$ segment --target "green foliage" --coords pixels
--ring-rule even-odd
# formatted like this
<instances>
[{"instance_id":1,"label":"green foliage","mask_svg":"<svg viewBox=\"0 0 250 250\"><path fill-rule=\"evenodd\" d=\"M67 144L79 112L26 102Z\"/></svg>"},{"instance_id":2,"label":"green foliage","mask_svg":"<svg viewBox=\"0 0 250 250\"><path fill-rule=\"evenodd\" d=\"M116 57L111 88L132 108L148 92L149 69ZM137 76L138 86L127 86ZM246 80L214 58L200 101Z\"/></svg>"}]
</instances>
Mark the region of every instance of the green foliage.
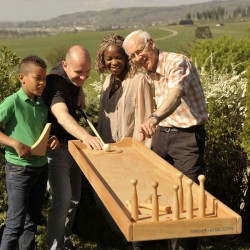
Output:
<instances>
[{"instance_id":1,"label":"green foliage","mask_svg":"<svg viewBox=\"0 0 250 250\"><path fill-rule=\"evenodd\" d=\"M236 70L238 74L246 69L247 62L250 57L250 39L246 38L242 38L238 40L235 39L230 36L226 36L224 37L220 37L216 39L202 40L198 40L193 43L191 50L192 58L195 59L197 64L201 66L202 65L207 71L213 66L217 71L222 72L226 72L231 70L232 64L237 66ZM213 65L211 65L211 60L208 60L212 54Z\"/></svg>"},{"instance_id":2,"label":"green foliage","mask_svg":"<svg viewBox=\"0 0 250 250\"><path fill-rule=\"evenodd\" d=\"M179 25L193 25L194 24L193 20L190 19L187 19L179 21Z\"/></svg>"},{"instance_id":3,"label":"green foliage","mask_svg":"<svg viewBox=\"0 0 250 250\"><path fill-rule=\"evenodd\" d=\"M86 97L86 108L87 114L91 117L91 121L95 124L97 124L99 109L99 102L101 90L103 82L102 75L99 80L100 81L94 81L94 82L87 85L84 89L84 90Z\"/></svg>"},{"instance_id":4,"label":"green foliage","mask_svg":"<svg viewBox=\"0 0 250 250\"><path fill-rule=\"evenodd\" d=\"M246 152L241 148L242 139L241 141L242 125L245 119L246 94L246 82L245 73L238 74L233 66L229 72L222 71L221 74L212 67L209 72L203 71L201 75L209 113L209 120L206 126L207 136L205 154L205 163L206 189L224 203L238 213L242 213L243 221L246 216L243 212L242 209L247 200L246 193L248 189L248 162Z\"/></svg>"},{"instance_id":5,"label":"green foliage","mask_svg":"<svg viewBox=\"0 0 250 250\"><path fill-rule=\"evenodd\" d=\"M7 96L11 94L16 91L19 87L19 84L17 78L16 70L16 66L19 64L20 58L14 53L10 50L7 47L3 46L0 51L1 51L0 60L0 83L1 81L0 90L0 101L1 101Z\"/></svg>"},{"instance_id":6,"label":"green foliage","mask_svg":"<svg viewBox=\"0 0 250 250\"><path fill-rule=\"evenodd\" d=\"M246 97L247 95L246 105L247 109L246 114L246 118L244 123L244 127L242 135L242 141L243 139L242 145L246 152L247 152L248 156L249 159L250 157L250 60L249 63L247 70L247 90Z\"/></svg>"},{"instance_id":7,"label":"green foliage","mask_svg":"<svg viewBox=\"0 0 250 250\"><path fill-rule=\"evenodd\" d=\"M68 47L64 46L60 46L62 47L57 47L50 50L49 52L45 57L46 60L48 65L50 68L54 67L57 63L65 59L65 55L68 49Z\"/></svg>"},{"instance_id":8,"label":"green foliage","mask_svg":"<svg viewBox=\"0 0 250 250\"><path fill-rule=\"evenodd\" d=\"M219 6L218 7L211 10L206 10L202 12L197 12L196 15L197 19L200 20L212 20L216 21L220 19L226 19L225 13L226 14L227 14L225 9Z\"/></svg>"},{"instance_id":9,"label":"green foliage","mask_svg":"<svg viewBox=\"0 0 250 250\"><path fill-rule=\"evenodd\" d=\"M196 28L195 31L195 38L201 39L205 39L212 38L212 34L210 30L209 26L200 26Z\"/></svg>"},{"instance_id":10,"label":"green foliage","mask_svg":"<svg viewBox=\"0 0 250 250\"><path fill-rule=\"evenodd\" d=\"M46 227L46 223L45 225L38 225L37 230L36 237L35 241L36 239L36 249L42 250L46 250L47 249L46 242L47 236L46 231L47 231Z\"/></svg>"},{"instance_id":11,"label":"green foliage","mask_svg":"<svg viewBox=\"0 0 250 250\"><path fill-rule=\"evenodd\" d=\"M1 101L8 96L14 92L19 88L19 84L17 78L16 71L16 67L19 63L19 58L10 50L7 47L3 46L0 50L1 51L0 58L0 101ZM7 207L7 195L5 183L5 178L4 165L5 159L4 161L4 156L1 152L0 155L0 191L1 189L0 198L0 236L2 231L5 224L6 213ZM3 149L2 145L1 147L1 151Z\"/></svg>"},{"instance_id":12,"label":"green foliage","mask_svg":"<svg viewBox=\"0 0 250 250\"><path fill-rule=\"evenodd\" d=\"M244 149L248 157L248 161L250 158L250 61L248 61L247 73L246 75L247 79L247 83L246 102L246 110L245 121L243 125L242 140L242 146ZM248 229L250 226L250 212L249 214L250 208L250 183L248 180L248 188L246 191L245 197L246 197L244 201L243 212L245 216L246 226ZM249 180L249 171L247 176L246 174L246 179Z\"/></svg>"}]
</instances>

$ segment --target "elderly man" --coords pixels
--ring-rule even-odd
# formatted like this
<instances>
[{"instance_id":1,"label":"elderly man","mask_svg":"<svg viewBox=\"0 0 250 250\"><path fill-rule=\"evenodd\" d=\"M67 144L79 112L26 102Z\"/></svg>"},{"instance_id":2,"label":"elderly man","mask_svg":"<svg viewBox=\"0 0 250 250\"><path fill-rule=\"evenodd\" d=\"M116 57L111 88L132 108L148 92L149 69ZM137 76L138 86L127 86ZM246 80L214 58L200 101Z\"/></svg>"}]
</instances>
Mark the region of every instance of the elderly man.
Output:
<instances>
[{"instance_id":1,"label":"elderly man","mask_svg":"<svg viewBox=\"0 0 250 250\"><path fill-rule=\"evenodd\" d=\"M208 117L204 96L199 75L193 63L186 56L179 54L160 51L149 34L143 30L138 30L129 34L124 40L123 47L130 58L132 62L145 69L149 78L154 82L155 90L155 97L157 108L139 128L143 138L152 137L152 150L194 181L196 182L202 166L205 141L205 130L204 125ZM190 250L196 249L195 240L173 240L172 245L173 249L181 249Z\"/></svg>"}]
</instances>

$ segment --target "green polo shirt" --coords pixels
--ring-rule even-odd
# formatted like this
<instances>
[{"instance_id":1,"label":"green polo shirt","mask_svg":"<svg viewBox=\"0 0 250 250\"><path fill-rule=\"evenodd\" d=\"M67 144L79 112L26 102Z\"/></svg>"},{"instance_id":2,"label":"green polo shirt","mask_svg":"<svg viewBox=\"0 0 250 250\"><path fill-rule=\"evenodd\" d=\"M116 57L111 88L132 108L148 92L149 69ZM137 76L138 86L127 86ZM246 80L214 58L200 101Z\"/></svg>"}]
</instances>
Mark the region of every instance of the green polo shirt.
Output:
<instances>
[{"instance_id":1,"label":"green polo shirt","mask_svg":"<svg viewBox=\"0 0 250 250\"><path fill-rule=\"evenodd\" d=\"M47 122L48 109L46 105L40 97L37 97L35 101L30 100L22 88L20 90L5 99L0 105L0 122L4 124L5 131L4 133L10 137L21 142L26 145L31 146L36 142L43 130ZM6 145L6 150L5 157L8 162L21 166L40 167L47 163L47 156L33 156L29 158L20 158L14 149Z\"/></svg>"}]
</instances>

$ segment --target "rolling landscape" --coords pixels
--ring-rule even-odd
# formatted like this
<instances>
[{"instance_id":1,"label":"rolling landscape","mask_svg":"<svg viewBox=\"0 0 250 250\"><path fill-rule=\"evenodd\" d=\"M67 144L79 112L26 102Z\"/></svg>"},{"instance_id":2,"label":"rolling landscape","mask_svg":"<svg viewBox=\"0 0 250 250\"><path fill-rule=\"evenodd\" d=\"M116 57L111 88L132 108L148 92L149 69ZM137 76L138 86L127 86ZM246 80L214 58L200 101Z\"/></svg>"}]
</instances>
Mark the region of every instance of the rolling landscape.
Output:
<instances>
[{"instance_id":1,"label":"rolling landscape","mask_svg":"<svg viewBox=\"0 0 250 250\"><path fill-rule=\"evenodd\" d=\"M117 33L123 36L128 34L134 29L125 29L121 30L91 31L74 32L72 33L59 33L54 35L42 36L31 36L23 38L16 38L0 39L0 46L6 46L9 48L20 57L23 57L29 54L36 54L42 57L46 57L50 52L59 47L66 48L76 44L80 44L86 47L90 52L92 59L92 68L94 68L95 55L98 48L98 45L102 38L104 36L111 33ZM157 45L160 49L175 52L188 54L189 46L195 39L194 33L199 24L195 24L193 25L170 25L142 27L152 35ZM249 31L250 21L247 22L241 22L227 23L222 26L217 26L214 22L207 24L210 28L213 38L228 35L238 38L248 35ZM93 78L96 78L97 73L93 69L89 81L93 81Z\"/></svg>"},{"instance_id":2,"label":"rolling landscape","mask_svg":"<svg viewBox=\"0 0 250 250\"><path fill-rule=\"evenodd\" d=\"M75 44L79 44L88 48L92 58L92 70L91 75L86 84L94 81L99 78L94 68L95 57L98 46L103 36L112 33L116 33L125 36L135 29L145 29L152 35L159 49L175 52L183 53L188 55L190 45L195 39L195 31L197 27L203 26L207 26L211 29L212 38L228 35L238 38L249 35L250 19L250 14L245 16L237 14L238 17L233 18L236 9L250 9L250 4L248 0L230 0L226 1L211 1L204 3L171 7L126 8L122 9L110 9L102 11L92 11L82 12L59 16L46 21L32 22L0 22L0 47L5 46L12 50L17 56L22 57L31 54L35 54L45 58L50 53L56 49L60 48L65 49ZM225 9L223 17L217 20L204 18L200 20L197 19L197 13L215 10L219 7ZM193 25L180 25L179 22L187 17L187 16L193 20Z\"/></svg>"},{"instance_id":3,"label":"rolling landscape","mask_svg":"<svg viewBox=\"0 0 250 250\"><path fill-rule=\"evenodd\" d=\"M175 7L159 7L111 9L100 11L88 11L59 16L48 20L36 22L0 22L0 46L4 45L8 47L20 57L33 53L40 56L44 56L55 47L62 46L67 47L73 44L82 44L89 49L93 59L94 59L98 44L104 35L115 32L125 36L131 31L140 28L149 31L157 43L160 49L164 49L169 51L180 52L187 50L188 44L195 39L194 35L195 29L199 26L209 26L212 34L212 38L224 35L231 35L235 37L240 37L246 35L249 28L250 17L250 13L239 13L235 10L243 9L250 12L250 5L249 0L230 0L226 1L209 1L205 3L187 5L183 5ZM205 12L218 13L218 8L223 9L223 13L218 17L207 17ZM179 25L180 20L193 19L193 25ZM217 26L218 23L224 26ZM201 13L205 14L201 17L200 17Z\"/></svg>"}]
</instances>

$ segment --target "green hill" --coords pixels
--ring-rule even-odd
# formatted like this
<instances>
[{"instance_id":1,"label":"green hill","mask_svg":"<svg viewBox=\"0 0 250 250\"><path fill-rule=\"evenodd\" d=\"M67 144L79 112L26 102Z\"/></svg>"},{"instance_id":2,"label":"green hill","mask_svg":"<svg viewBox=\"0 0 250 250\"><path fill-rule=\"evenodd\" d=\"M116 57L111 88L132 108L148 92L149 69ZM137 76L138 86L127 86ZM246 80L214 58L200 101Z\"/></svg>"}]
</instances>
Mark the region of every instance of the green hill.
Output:
<instances>
[{"instance_id":1,"label":"green hill","mask_svg":"<svg viewBox=\"0 0 250 250\"><path fill-rule=\"evenodd\" d=\"M226 15L229 17L233 12L237 8L242 8L250 5L249 0L230 0L228 1L211 1L203 3L188 5L182 5L174 7L151 7L111 9L100 11L94 11L80 12L72 14L59 16L59 17L51 19L43 23L45 25L60 26L84 25L86 24L94 26L98 28L104 28L107 26L112 26L129 27L137 25L149 25L153 23L173 23L186 18L186 14L191 13L191 16L195 16L197 12L207 11L215 9L220 6L226 10Z\"/></svg>"},{"instance_id":2,"label":"green hill","mask_svg":"<svg viewBox=\"0 0 250 250\"><path fill-rule=\"evenodd\" d=\"M162 6L150 7L124 8L109 9L101 11L93 11L79 12L71 14L63 15L45 21L33 22L26 22L18 23L18 27L40 27L47 28L74 27L81 27L86 30L101 30L113 28L133 28L137 26L147 26L157 24L170 24L177 23L181 20L186 19L188 14L193 19L197 19L197 13L212 11L220 7L224 10L224 15L223 19L231 19L233 16L233 12L238 8L250 8L250 0L237 0L217 1L215 0L202 3L187 5L181 5L173 7L166 7ZM0 23L0 28L9 25L17 25L17 23L13 24L7 23Z\"/></svg>"}]
</instances>

